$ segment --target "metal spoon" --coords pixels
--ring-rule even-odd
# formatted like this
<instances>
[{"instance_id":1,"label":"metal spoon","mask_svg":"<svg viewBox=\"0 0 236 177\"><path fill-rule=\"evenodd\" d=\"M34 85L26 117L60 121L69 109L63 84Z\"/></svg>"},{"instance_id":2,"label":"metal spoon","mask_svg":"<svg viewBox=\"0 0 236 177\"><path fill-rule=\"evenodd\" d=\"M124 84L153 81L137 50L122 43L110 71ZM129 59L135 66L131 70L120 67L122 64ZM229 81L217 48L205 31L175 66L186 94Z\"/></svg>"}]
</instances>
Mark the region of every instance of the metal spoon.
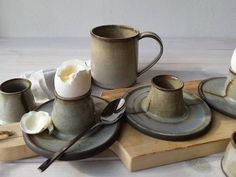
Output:
<instances>
[{"instance_id":1,"label":"metal spoon","mask_svg":"<svg viewBox=\"0 0 236 177\"><path fill-rule=\"evenodd\" d=\"M53 162L59 158L74 144L81 138L89 132L96 128L101 126L104 125L108 125L116 123L122 116L125 110L125 99L121 98L113 101L108 104L103 111L100 118L100 121L91 127L80 134L70 141L69 141L67 145L66 145L58 151L54 153L51 157L52 158L47 159L44 163L39 166L38 169L42 172L48 168Z\"/></svg>"}]
</instances>

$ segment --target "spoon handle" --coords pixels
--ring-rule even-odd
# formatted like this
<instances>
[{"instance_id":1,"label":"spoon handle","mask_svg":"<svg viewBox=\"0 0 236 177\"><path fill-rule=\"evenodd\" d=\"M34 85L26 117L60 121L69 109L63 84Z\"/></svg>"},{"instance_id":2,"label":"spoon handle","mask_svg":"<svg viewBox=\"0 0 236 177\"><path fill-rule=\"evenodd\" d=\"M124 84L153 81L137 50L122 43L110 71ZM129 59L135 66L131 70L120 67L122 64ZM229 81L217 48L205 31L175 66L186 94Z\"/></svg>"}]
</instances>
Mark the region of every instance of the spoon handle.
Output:
<instances>
[{"instance_id":1,"label":"spoon handle","mask_svg":"<svg viewBox=\"0 0 236 177\"><path fill-rule=\"evenodd\" d=\"M87 129L77 136L70 141L69 141L67 145L66 145L58 151L56 152L49 158L38 167L38 169L42 172L48 168L52 163L63 155L64 155L65 150L66 151L81 138L89 132L94 129L101 126L103 124L100 122Z\"/></svg>"}]
</instances>

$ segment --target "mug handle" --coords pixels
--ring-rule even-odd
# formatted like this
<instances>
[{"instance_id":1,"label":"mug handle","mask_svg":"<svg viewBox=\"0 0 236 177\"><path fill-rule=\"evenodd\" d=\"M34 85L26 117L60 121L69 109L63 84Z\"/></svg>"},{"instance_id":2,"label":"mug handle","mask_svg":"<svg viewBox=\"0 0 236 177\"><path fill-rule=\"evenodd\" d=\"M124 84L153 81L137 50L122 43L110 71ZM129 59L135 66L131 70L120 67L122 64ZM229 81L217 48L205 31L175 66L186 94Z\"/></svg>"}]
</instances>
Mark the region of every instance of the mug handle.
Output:
<instances>
[{"instance_id":1,"label":"mug handle","mask_svg":"<svg viewBox=\"0 0 236 177\"><path fill-rule=\"evenodd\" d=\"M147 71L158 62L161 57L163 53L163 44L161 38L156 34L152 32L143 32L139 34L139 38L138 40L145 38L151 38L157 41L160 46L160 51L158 55L152 60L154 61L150 61L152 62L139 71L138 72L137 76L139 77L141 75Z\"/></svg>"}]
</instances>

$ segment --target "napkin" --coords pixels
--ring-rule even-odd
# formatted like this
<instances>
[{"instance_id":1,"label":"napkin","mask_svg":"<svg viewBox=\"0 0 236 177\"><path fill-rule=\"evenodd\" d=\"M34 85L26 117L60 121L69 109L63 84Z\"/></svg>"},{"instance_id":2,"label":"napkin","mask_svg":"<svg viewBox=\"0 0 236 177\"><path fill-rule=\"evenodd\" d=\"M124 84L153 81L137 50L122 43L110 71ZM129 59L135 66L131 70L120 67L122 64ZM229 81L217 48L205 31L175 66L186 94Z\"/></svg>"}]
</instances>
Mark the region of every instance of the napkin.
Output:
<instances>
[{"instance_id":1,"label":"napkin","mask_svg":"<svg viewBox=\"0 0 236 177\"><path fill-rule=\"evenodd\" d=\"M56 70L54 69L49 69L51 70L47 70L31 71L27 72L20 75L21 78L25 78L31 81L32 84L31 89L35 99L37 105L39 105L54 98L54 78Z\"/></svg>"},{"instance_id":2,"label":"napkin","mask_svg":"<svg viewBox=\"0 0 236 177\"><path fill-rule=\"evenodd\" d=\"M30 71L23 73L19 76L22 78L25 78L31 81L32 84L31 89L35 99L37 105L41 105L41 104L54 98L54 78L56 71L56 69L47 69L49 70ZM93 85L92 86L92 95L100 96L102 91L105 90ZM91 65L90 60L86 60L85 62L87 66L91 68Z\"/></svg>"}]
</instances>

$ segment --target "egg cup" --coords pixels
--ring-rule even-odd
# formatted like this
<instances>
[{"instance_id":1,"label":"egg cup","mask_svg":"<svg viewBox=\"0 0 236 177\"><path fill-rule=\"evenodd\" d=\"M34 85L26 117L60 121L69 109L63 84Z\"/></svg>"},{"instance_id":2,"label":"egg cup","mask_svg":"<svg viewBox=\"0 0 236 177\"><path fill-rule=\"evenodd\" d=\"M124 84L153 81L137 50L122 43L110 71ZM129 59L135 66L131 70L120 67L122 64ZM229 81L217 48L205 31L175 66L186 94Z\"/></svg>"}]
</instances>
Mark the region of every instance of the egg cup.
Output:
<instances>
[{"instance_id":1,"label":"egg cup","mask_svg":"<svg viewBox=\"0 0 236 177\"><path fill-rule=\"evenodd\" d=\"M214 109L224 114L233 118L236 118L236 108L235 110L236 104L236 73L232 71L230 67L229 72L227 77L217 77L204 80L199 84L199 93L202 98Z\"/></svg>"},{"instance_id":2,"label":"egg cup","mask_svg":"<svg viewBox=\"0 0 236 177\"><path fill-rule=\"evenodd\" d=\"M231 177L232 175L232 177L236 176L236 132L234 132L231 137L231 139L227 147L221 162L221 166L222 170L226 176Z\"/></svg>"},{"instance_id":3,"label":"egg cup","mask_svg":"<svg viewBox=\"0 0 236 177\"><path fill-rule=\"evenodd\" d=\"M15 122L19 122L24 114L34 109L35 109L36 105L34 97L31 90L31 83L29 80L21 78L13 78L15 79L11 79L4 82L0 85L0 124L5 124Z\"/></svg>"},{"instance_id":4,"label":"egg cup","mask_svg":"<svg viewBox=\"0 0 236 177\"><path fill-rule=\"evenodd\" d=\"M210 109L205 102L196 96L192 94L187 91L183 91L184 84L181 80L174 76L168 75L160 75L153 78L151 86L149 85L138 87L129 92L126 96L126 111L127 121L135 128L147 135L157 138L167 140L186 140L198 137L208 131L212 121L211 113Z\"/></svg>"},{"instance_id":5,"label":"egg cup","mask_svg":"<svg viewBox=\"0 0 236 177\"><path fill-rule=\"evenodd\" d=\"M54 126L55 129L53 133L55 136L61 139L69 139L81 133L87 129L94 123L95 119L95 110L93 100L90 95L91 95L91 91L90 89L87 93L81 96L73 98L64 98L60 96L55 92L55 98L53 106L52 115L52 119Z\"/></svg>"}]
</instances>

